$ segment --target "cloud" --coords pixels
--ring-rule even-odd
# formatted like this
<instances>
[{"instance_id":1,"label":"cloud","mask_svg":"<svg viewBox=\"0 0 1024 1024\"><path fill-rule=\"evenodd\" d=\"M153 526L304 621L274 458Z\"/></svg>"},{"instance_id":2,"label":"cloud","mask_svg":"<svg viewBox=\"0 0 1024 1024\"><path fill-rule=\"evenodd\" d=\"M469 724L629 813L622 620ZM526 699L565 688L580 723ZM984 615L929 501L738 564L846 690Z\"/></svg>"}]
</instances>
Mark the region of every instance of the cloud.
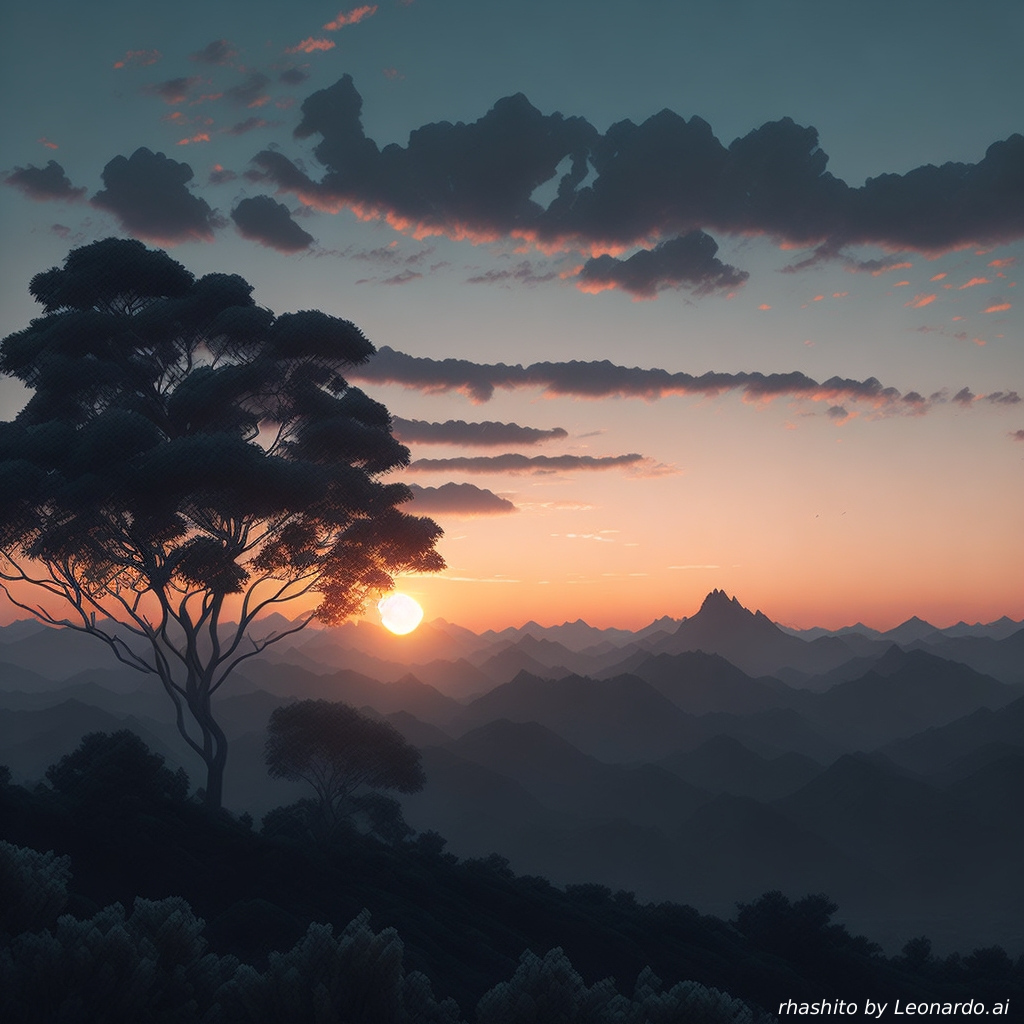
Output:
<instances>
[{"instance_id":1,"label":"cloud","mask_svg":"<svg viewBox=\"0 0 1024 1024\"><path fill-rule=\"evenodd\" d=\"M210 43L205 47L189 56L193 62L212 65L227 65L238 53L226 39L219 39Z\"/></svg>"},{"instance_id":2,"label":"cloud","mask_svg":"<svg viewBox=\"0 0 1024 1024\"><path fill-rule=\"evenodd\" d=\"M51 159L43 169L30 165L25 168L17 167L3 178L5 183L22 191L28 198L38 201L58 200L69 201L78 201L85 195L86 189L73 187L62 166Z\"/></svg>"},{"instance_id":3,"label":"cloud","mask_svg":"<svg viewBox=\"0 0 1024 1024\"><path fill-rule=\"evenodd\" d=\"M283 253L292 253L308 249L315 240L296 223L287 207L267 196L260 195L253 198L242 199L230 214L240 234L246 238Z\"/></svg>"},{"instance_id":4,"label":"cloud","mask_svg":"<svg viewBox=\"0 0 1024 1024\"><path fill-rule=\"evenodd\" d=\"M327 39L318 39L309 37L294 46L286 48L285 52L289 54L301 53L311 54L317 52L324 52L335 48L336 44L334 41Z\"/></svg>"},{"instance_id":5,"label":"cloud","mask_svg":"<svg viewBox=\"0 0 1024 1024\"><path fill-rule=\"evenodd\" d=\"M702 231L696 231L662 243L651 250L641 250L624 260L605 254L587 261L578 275L577 287L589 292L618 287L639 298L654 298L660 290L690 286L699 293L735 288L744 282L750 275L722 262L716 257L718 246L712 237Z\"/></svg>"},{"instance_id":6,"label":"cloud","mask_svg":"<svg viewBox=\"0 0 1024 1024\"><path fill-rule=\"evenodd\" d=\"M353 9L348 12L339 12L336 18L323 25L323 29L327 31L336 31L344 26L354 24L374 15L378 9L377 5L365 5Z\"/></svg>"},{"instance_id":7,"label":"cloud","mask_svg":"<svg viewBox=\"0 0 1024 1024\"><path fill-rule=\"evenodd\" d=\"M512 513L518 510L512 502L495 494L491 491L468 483L447 483L439 487L424 487L414 484L409 485L414 497L408 509L415 514L436 514L440 513L459 516L469 516Z\"/></svg>"},{"instance_id":8,"label":"cloud","mask_svg":"<svg viewBox=\"0 0 1024 1024\"><path fill-rule=\"evenodd\" d=\"M143 50L130 50L126 52L124 57L114 63L113 66L116 69L122 69L129 66L150 66L158 62L161 58L161 53L157 50Z\"/></svg>"},{"instance_id":9,"label":"cloud","mask_svg":"<svg viewBox=\"0 0 1024 1024\"><path fill-rule=\"evenodd\" d=\"M1002 392L1004 391L996 391L982 397L982 400L993 404L1010 405L1020 404L1021 399L1017 391Z\"/></svg>"},{"instance_id":10,"label":"cloud","mask_svg":"<svg viewBox=\"0 0 1024 1024\"><path fill-rule=\"evenodd\" d=\"M996 303L989 306L984 310L985 313L1002 312L1010 310L1012 308L1012 304L1008 302L1004 302L1000 303Z\"/></svg>"},{"instance_id":11,"label":"cloud","mask_svg":"<svg viewBox=\"0 0 1024 1024\"><path fill-rule=\"evenodd\" d=\"M236 180L238 176L235 172L225 169L221 164L215 164L211 170L208 180L209 184L224 184Z\"/></svg>"},{"instance_id":12,"label":"cloud","mask_svg":"<svg viewBox=\"0 0 1024 1024\"><path fill-rule=\"evenodd\" d=\"M309 72L297 67L291 67L282 71L279 76L279 81L288 85L298 85L305 81L310 77Z\"/></svg>"},{"instance_id":13,"label":"cloud","mask_svg":"<svg viewBox=\"0 0 1024 1024\"><path fill-rule=\"evenodd\" d=\"M963 290L977 286L991 283L986 277L972 277L970 280L958 287L958 290Z\"/></svg>"},{"instance_id":14,"label":"cloud","mask_svg":"<svg viewBox=\"0 0 1024 1024\"><path fill-rule=\"evenodd\" d=\"M855 189L829 173L816 130L785 118L764 124L725 147L705 121L664 110L642 122L619 121L602 134L584 118L541 113L521 94L505 97L474 123L431 123L411 132L407 144L380 146L363 132L362 99L349 76L305 99L297 137L320 136L314 152L327 173L316 182L285 161L258 154L257 164L278 187L324 209L351 208L363 217L384 217L396 228L423 238L436 233L476 241L517 238L547 251L574 248L596 257L639 245L657 254L659 245L698 231L768 235L792 247L817 246L813 259L844 258L843 247L873 243L894 251L936 252L975 243L994 244L1024 237L1024 134L993 143L979 162L921 166L903 174L881 174ZM692 270L672 265L639 275L642 288L690 281ZM544 206L530 198L545 181L556 184L556 195ZM616 280L623 272L612 263L601 280Z\"/></svg>"},{"instance_id":15,"label":"cloud","mask_svg":"<svg viewBox=\"0 0 1024 1024\"><path fill-rule=\"evenodd\" d=\"M148 95L157 96L170 106L185 102L188 98L190 91L202 80L198 77L177 77L162 82L149 84L142 87L142 92Z\"/></svg>"},{"instance_id":16,"label":"cloud","mask_svg":"<svg viewBox=\"0 0 1024 1024\"><path fill-rule=\"evenodd\" d=\"M568 436L567 431L562 428L541 429L522 426L515 423L486 422L468 422L460 420L449 420L443 423L401 419L393 417L393 434L404 443L450 444L470 446L488 446L531 445L554 439L563 439Z\"/></svg>"},{"instance_id":17,"label":"cloud","mask_svg":"<svg viewBox=\"0 0 1024 1024\"><path fill-rule=\"evenodd\" d=\"M476 402L489 401L496 389L539 388L547 395L592 398L632 397L653 400L670 395L695 395L710 397L738 389L748 401L761 401L783 396L830 401L831 405L844 401L865 401L878 408L891 407L901 398L900 392L872 378L862 381L833 377L821 383L798 371L768 374L753 372L728 373L710 372L698 376L659 369L630 368L603 361L542 362L529 365L480 364L460 359L437 359L410 356L383 345L371 359L348 372L351 377L382 384L397 384L427 393L463 392Z\"/></svg>"},{"instance_id":18,"label":"cloud","mask_svg":"<svg viewBox=\"0 0 1024 1024\"><path fill-rule=\"evenodd\" d=\"M915 295L914 299L907 301L903 306L914 309L922 308L932 303L937 299L937 295L933 293L931 294L919 294Z\"/></svg>"},{"instance_id":19,"label":"cloud","mask_svg":"<svg viewBox=\"0 0 1024 1024\"><path fill-rule=\"evenodd\" d=\"M214 229L223 223L205 201L189 192L187 184L193 177L192 168L186 163L174 161L163 154L140 148L129 157L117 156L106 165L102 173L105 188L91 198L92 205L113 213L127 232L138 238L170 245L189 240L212 241Z\"/></svg>"},{"instance_id":20,"label":"cloud","mask_svg":"<svg viewBox=\"0 0 1024 1024\"><path fill-rule=\"evenodd\" d=\"M586 470L595 471L636 466L647 461L643 456L635 453L616 456L601 457L570 455L548 456L528 456L512 453L495 456L480 456L414 460L406 470L412 472L459 471L473 473L550 473L563 471Z\"/></svg>"},{"instance_id":21,"label":"cloud","mask_svg":"<svg viewBox=\"0 0 1024 1024\"><path fill-rule=\"evenodd\" d=\"M418 279L422 278L423 274L407 269L405 269L390 277L383 279L380 283L384 285L402 285Z\"/></svg>"},{"instance_id":22,"label":"cloud","mask_svg":"<svg viewBox=\"0 0 1024 1024\"><path fill-rule=\"evenodd\" d=\"M261 118L253 116L235 124L234 126L223 130L223 133L231 136L238 136L261 128L277 126L280 122L274 122Z\"/></svg>"},{"instance_id":23,"label":"cloud","mask_svg":"<svg viewBox=\"0 0 1024 1024\"><path fill-rule=\"evenodd\" d=\"M264 93L265 88L271 80L264 74L257 71L250 71L243 82L242 82L225 90L224 95L227 99L236 104L248 107L256 107L264 104L268 98Z\"/></svg>"},{"instance_id":24,"label":"cloud","mask_svg":"<svg viewBox=\"0 0 1024 1024\"><path fill-rule=\"evenodd\" d=\"M497 284L514 281L528 285L550 281L560 277L557 273L553 271L538 274L529 260L523 260L512 269L498 270L491 270L479 275L468 278L466 283L475 284Z\"/></svg>"},{"instance_id":25,"label":"cloud","mask_svg":"<svg viewBox=\"0 0 1024 1024\"><path fill-rule=\"evenodd\" d=\"M1008 435L1012 440L1020 442L1024 442L1024 429L1020 429L1012 432Z\"/></svg>"}]
</instances>

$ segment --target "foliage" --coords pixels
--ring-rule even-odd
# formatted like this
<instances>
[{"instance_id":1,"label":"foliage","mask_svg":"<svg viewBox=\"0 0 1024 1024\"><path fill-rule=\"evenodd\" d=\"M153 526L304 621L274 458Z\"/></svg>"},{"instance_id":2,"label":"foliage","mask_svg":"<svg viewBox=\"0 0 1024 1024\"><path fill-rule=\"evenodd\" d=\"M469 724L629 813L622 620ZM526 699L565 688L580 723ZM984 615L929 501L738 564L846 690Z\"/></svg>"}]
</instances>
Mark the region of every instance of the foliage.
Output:
<instances>
[{"instance_id":1,"label":"foliage","mask_svg":"<svg viewBox=\"0 0 1024 1024\"><path fill-rule=\"evenodd\" d=\"M274 777L306 782L315 789L319 828L324 835L331 835L344 820L358 813L366 819L369 830L396 841L409 834L396 803L372 794L359 795L357 791L363 787L408 793L418 791L425 783L420 754L387 722L372 720L347 704L322 700L306 700L275 708L269 720L265 752L268 771Z\"/></svg>"},{"instance_id":2,"label":"foliage","mask_svg":"<svg viewBox=\"0 0 1024 1024\"><path fill-rule=\"evenodd\" d=\"M756 1017L746 1004L718 991L693 982L681 982L666 992L657 976L648 967L639 975L632 1000L619 994L611 980L605 979L588 988L560 947L540 958L530 951L525 951L511 980L496 986L483 997L477 1007L478 1024L546 1024L555 1020L561 1024L752 1024L759 1019L767 1020L767 1015Z\"/></svg>"},{"instance_id":3,"label":"foliage","mask_svg":"<svg viewBox=\"0 0 1024 1024\"><path fill-rule=\"evenodd\" d=\"M408 464L409 452L392 437L389 411L344 381L344 368L366 360L375 349L354 324L313 310L276 316L254 304L251 286L237 275L210 274L198 280L168 256L130 240L108 239L71 251L62 266L34 276L29 289L46 313L0 343L0 369L35 392L14 421L0 423L0 582L13 602L48 623L74 628L105 641L122 662L158 678L176 707L178 729L207 765L206 801L219 808L228 743L211 710L210 699L238 664L307 624L313 616L334 623L359 610L369 594L390 589L397 571L438 571L444 563L433 547L441 532L433 521L404 514L397 507L412 496L405 484L381 482L380 475ZM279 605L301 599L305 610L290 628L259 634L257 616Z\"/></svg>"},{"instance_id":4,"label":"foliage","mask_svg":"<svg viewBox=\"0 0 1024 1024\"><path fill-rule=\"evenodd\" d=\"M164 766L164 756L151 753L143 740L129 730L120 730L112 734L92 733L84 736L78 748L47 769L46 778L57 791L72 797L89 812L142 809L165 800L182 802L188 795L189 782L187 773L181 768L174 772Z\"/></svg>"},{"instance_id":5,"label":"foliage","mask_svg":"<svg viewBox=\"0 0 1024 1024\"><path fill-rule=\"evenodd\" d=\"M66 856L58 857L53 852L41 853L31 849L15 846L5 841L0 841L0 936L12 936L21 932L38 931L52 926L67 903L70 877L70 858Z\"/></svg>"}]
</instances>

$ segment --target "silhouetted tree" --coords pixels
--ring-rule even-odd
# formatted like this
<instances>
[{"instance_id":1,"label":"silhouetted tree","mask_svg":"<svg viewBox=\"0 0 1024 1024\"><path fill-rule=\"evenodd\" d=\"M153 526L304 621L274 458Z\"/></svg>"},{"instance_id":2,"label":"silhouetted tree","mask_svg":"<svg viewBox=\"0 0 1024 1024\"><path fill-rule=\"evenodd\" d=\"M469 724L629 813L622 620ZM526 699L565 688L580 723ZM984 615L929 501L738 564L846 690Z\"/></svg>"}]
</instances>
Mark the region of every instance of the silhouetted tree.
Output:
<instances>
[{"instance_id":1,"label":"silhouetted tree","mask_svg":"<svg viewBox=\"0 0 1024 1024\"><path fill-rule=\"evenodd\" d=\"M121 662L158 678L175 706L179 732L207 764L206 803L219 808L228 743L212 711L211 698L239 663L306 625L314 617L337 623L361 608L368 594L390 590L397 571L438 571L444 563L433 547L441 532L432 520L405 515L396 507L412 496L405 484L380 482L378 475L408 464L408 451L393 438L388 410L345 382L343 369L366 360L375 349L354 324L313 310L276 316L254 304L251 286L237 275L211 274L198 280L170 257L132 240L108 239L71 251L62 266L34 276L29 287L46 314L0 343L0 371L21 381L35 392L14 421L0 423L0 583L14 604L51 625L73 628L106 642ZM260 614L302 598L302 615L287 629L258 631Z\"/></svg>"},{"instance_id":2,"label":"silhouetted tree","mask_svg":"<svg viewBox=\"0 0 1024 1024\"><path fill-rule=\"evenodd\" d=\"M152 753L142 739L127 729L112 734L92 733L83 737L78 748L47 769L46 778L56 790L72 798L91 813L100 810L108 812L118 809L137 810L164 800L181 801L187 797L189 786L188 774L181 767L175 772L165 767L163 755Z\"/></svg>"},{"instance_id":3,"label":"silhouetted tree","mask_svg":"<svg viewBox=\"0 0 1024 1024\"><path fill-rule=\"evenodd\" d=\"M318 827L326 837L334 833L340 822L359 811L368 817L371 831L377 831L390 840L406 835L395 818L396 805L360 797L357 791L363 787L408 793L420 790L426 781L419 754L390 723L372 720L344 703L321 700L306 700L277 708L271 713L265 750L268 772L274 777L308 782L316 792Z\"/></svg>"}]
</instances>

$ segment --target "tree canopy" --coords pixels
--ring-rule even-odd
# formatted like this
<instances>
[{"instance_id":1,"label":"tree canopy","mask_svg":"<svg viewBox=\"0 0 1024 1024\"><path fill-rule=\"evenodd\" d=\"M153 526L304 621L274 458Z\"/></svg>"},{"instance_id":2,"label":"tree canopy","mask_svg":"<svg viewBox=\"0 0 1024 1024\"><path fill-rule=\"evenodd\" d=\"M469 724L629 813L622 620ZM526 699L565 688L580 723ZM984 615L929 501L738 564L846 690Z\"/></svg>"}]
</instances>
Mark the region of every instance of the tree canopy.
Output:
<instances>
[{"instance_id":1,"label":"tree canopy","mask_svg":"<svg viewBox=\"0 0 1024 1024\"><path fill-rule=\"evenodd\" d=\"M78 629L104 640L122 662L157 676L175 705L180 733L207 764L206 802L219 807L227 744L210 708L210 699L238 664L316 617L333 624L360 610L368 596L391 589L395 573L437 571L444 563L434 546L442 531L434 522L399 510L412 495L407 485L379 478L408 464L409 452L392 437L389 411L343 379L344 368L367 360L376 350L353 323L315 310L276 315L253 302L251 285L237 275L210 274L198 279L167 255L132 240L106 239L70 252L62 266L34 276L29 288L46 313L0 343L0 372L18 378L34 392L14 421L0 423L0 580L12 602L50 624ZM259 632L258 617L276 606L301 599L302 613L289 629Z\"/></svg>"},{"instance_id":2,"label":"tree canopy","mask_svg":"<svg viewBox=\"0 0 1024 1024\"><path fill-rule=\"evenodd\" d=\"M408 793L419 791L426 782L419 751L408 743L391 724L369 718L347 704L322 700L306 700L276 708L270 716L265 751L268 772L274 777L306 782L315 789L321 826L328 835L339 821L356 809L353 799L360 788Z\"/></svg>"}]
</instances>

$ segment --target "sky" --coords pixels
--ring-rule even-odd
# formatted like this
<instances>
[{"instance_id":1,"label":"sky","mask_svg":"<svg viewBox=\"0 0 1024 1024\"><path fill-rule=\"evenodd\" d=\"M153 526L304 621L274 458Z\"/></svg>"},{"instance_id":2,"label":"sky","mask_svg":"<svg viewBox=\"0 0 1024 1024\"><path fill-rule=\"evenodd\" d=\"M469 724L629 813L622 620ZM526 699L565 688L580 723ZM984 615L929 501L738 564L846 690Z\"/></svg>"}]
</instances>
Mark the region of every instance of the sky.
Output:
<instances>
[{"instance_id":1,"label":"sky","mask_svg":"<svg viewBox=\"0 0 1024 1024\"><path fill-rule=\"evenodd\" d=\"M637 629L660 615L690 615L716 586L788 626L893 625L916 614L938 625L1024 616L1024 319L1017 281L1024 270L1024 6L1007 0L970 10L950 2L830 4L769 0L495 3L484 0L387 0L374 4L182 2L172 6L43 0L8 13L1 60L0 337L22 328L41 311L27 291L33 274L60 264L70 249L113 234L163 248L194 273L238 272L254 285L256 301L278 313L316 308L359 324L379 353L349 379L388 406L413 462L398 476L415 488L410 510L433 516L444 528L445 573L399 580L427 613L476 629L576 620ZM15 416L25 392L0 380L0 415Z\"/></svg>"}]
</instances>

